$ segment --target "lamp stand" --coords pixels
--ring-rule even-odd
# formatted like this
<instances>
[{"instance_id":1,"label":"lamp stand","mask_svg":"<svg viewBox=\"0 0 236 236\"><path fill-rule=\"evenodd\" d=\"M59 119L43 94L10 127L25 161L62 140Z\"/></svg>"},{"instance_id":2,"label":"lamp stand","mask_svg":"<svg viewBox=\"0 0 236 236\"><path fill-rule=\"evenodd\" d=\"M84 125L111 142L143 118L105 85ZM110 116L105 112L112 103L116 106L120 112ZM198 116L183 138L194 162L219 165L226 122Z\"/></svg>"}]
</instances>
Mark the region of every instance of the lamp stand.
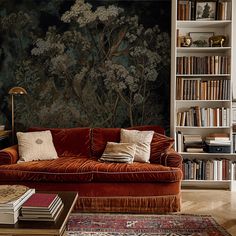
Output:
<instances>
[{"instance_id":1,"label":"lamp stand","mask_svg":"<svg viewBox=\"0 0 236 236\"><path fill-rule=\"evenodd\" d=\"M14 96L12 93L11 98L11 104L12 118L12 122L11 120L12 124L12 144L14 144L15 129L14 120Z\"/></svg>"}]
</instances>

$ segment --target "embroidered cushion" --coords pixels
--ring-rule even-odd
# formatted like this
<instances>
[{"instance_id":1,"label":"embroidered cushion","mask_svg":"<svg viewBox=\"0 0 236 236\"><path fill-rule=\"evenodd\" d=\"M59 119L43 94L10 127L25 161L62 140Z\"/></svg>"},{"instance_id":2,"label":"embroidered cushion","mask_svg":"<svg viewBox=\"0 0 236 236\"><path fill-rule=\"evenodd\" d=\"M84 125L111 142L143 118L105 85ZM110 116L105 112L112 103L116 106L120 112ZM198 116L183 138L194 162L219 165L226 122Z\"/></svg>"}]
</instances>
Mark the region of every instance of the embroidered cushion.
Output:
<instances>
[{"instance_id":1,"label":"embroidered cushion","mask_svg":"<svg viewBox=\"0 0 236 236\"><path fill-rule=\"evenodd\" d=\"M19 153L20 158L19 161L24 161L45 160L54 159L58 158L52 139L52 136L50 131L42 131L38 132L24 132L26 133L21 132L17 132L18 145Z\"/></svg>"}]
</instances>

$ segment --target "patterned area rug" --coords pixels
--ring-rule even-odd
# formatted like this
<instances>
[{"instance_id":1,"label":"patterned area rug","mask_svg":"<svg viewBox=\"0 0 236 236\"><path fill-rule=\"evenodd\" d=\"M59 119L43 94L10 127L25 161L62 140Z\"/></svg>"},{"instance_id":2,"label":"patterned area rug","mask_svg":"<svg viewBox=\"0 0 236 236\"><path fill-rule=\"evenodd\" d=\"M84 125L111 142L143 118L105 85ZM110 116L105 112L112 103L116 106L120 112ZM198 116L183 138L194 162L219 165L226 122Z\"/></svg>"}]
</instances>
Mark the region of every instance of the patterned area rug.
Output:
<instances>
[{"instance_id":1,"label":"patterned area rug","mask_svg":"<svg viewBox=\"0 0 236 236\"><path fill-rule=\"evenodd\" d=\"M231 235L223 228L210 216L186 215L152 215L118 214L93 214L77 213L70 216L67 226L66 236L89 236L87 235L95 236L151 236L155 235L168 236L229 236Z\"/></svg>"}]
</instances>

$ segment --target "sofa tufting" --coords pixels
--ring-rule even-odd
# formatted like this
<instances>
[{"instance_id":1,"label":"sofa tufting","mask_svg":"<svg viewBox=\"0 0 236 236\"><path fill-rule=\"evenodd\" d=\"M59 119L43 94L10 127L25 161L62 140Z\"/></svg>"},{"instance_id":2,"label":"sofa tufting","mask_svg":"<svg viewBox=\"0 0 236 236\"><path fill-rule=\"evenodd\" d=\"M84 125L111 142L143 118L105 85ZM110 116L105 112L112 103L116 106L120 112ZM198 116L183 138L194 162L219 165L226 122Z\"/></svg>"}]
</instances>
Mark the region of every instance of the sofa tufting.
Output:
<instances>
[{"instance_id":1,"label":"sofa tufting","mask_svg":"<svg viewBox=\"0 0 236 236\"><path fill-rule=\"evenodd\" d=\"M182 175L181 167L182 163L182 158L170 145L173 140L167 137L169 143L165 148L165 143L157 134L164 134L164 129L158 126L143 126L129 128L140 130L151 130L155 131L151 145L151 150L150 163L145 163L133 162L132 164L122 163L105 163L97 160L102 154L106 146L107 142L120 142L120 128L53 128L49 129L43 128L30 128L29 131L37 131L50 130L53 138L53 142L59 158L52 160L46 160L25 162L17 163L19 158L17 145L6 148L0 151L0 184L23 184L38 190L53 191L77 191L79 195L78 201L75 206L75 211L86 212L120 212L143 213L158 213L175 212L180 210L181 202L181 192L180 190Z\"/></svg>"}]
</instances>

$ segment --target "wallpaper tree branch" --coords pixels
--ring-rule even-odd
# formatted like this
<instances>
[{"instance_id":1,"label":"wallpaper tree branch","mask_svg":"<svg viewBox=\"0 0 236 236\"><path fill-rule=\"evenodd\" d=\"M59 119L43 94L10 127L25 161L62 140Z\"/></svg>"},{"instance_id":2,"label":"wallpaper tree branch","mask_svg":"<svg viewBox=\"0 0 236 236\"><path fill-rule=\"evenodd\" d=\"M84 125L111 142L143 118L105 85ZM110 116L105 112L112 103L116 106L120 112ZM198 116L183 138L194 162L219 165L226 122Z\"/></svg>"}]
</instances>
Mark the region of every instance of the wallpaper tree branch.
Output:
<instances>
[{"instance_id":1,"label":"wallpaper tree branch","mask_svg":"<svg viewBox=\"0 0 236 236\"><path fill-rule=\"evenodd\" d=\"M170 1L150 1L86 1L82 0L72 1L55 0L53 1L35 1L41 4L35 5L34 1L21 1L14 10L7 0L0 4L1 12L0 25L1 34L0 41L0 79L1 113L0 122L8 122L10 118L10 102L7 92L11 86L23 86L28 92L27 97L16 99L16 121L18 129L25 129L31 126L62 127L88 126L93 127L123 127L146 124L158 124L168 129L169 125L170 35L170 22L167 28L161 27L156 20L161 18L160 13L170 12ZM144 18L140 12L140 6L147 7L141 10L149 10L150 18ZM159 12L154 22L149 23L153 16ZM43 20L43 16L49 17ZM158 12L153 12L158 8Z\"/></svg>"}]
</instances>

